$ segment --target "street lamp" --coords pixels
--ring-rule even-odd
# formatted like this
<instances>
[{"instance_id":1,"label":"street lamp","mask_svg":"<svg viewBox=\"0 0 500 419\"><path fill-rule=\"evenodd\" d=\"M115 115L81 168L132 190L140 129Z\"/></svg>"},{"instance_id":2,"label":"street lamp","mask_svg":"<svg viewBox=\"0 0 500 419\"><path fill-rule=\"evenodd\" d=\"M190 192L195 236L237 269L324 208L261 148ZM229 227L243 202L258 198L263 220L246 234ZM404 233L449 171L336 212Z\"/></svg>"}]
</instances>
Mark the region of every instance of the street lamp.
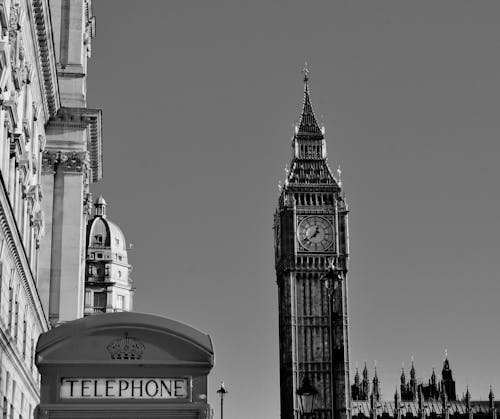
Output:
<instances>
[{"instance_id":1,"label":"street lamp","mask_svg":"<svg viewBox=\"0 0 500 419\"><path fill-rule=\"evenodd\" d=\"M295 392L299 397L299 409L301 416L305 418L311 416L314 412L315 404L315 400L318 393L316 389L312 384L308 376L304 376L301 387Z\"/></svg>"},{"instance_id":2,"label":"street lamp","mask_svg":"<svg viewBox=\"0 0 500 419\"><path fill-rule=\"evenodd\" d=\"M221 409L220 418L223 419L223 402L225 394L229 393L228 392L225 388L224 386L224 382L222 381L221 380L221 385L217 392L219 394L220 398Z\"/></svg>"},{"instance_id":3,"label":"street lamp","mask_svg":"<svg viewBox=\"0 0 500 419\"><path fill-rule=\"evenodd\" d=\"M340 273L333 260L332 260L327 272L320 277L320 280L323 284L327 293L328 299L328 322L330 354L330 372L331 394L331 418L335 419L335 406L336 402L335 398L334 377L334 370L333 357L334 353L333 348L333 329L332 325L333 317L334 291L336 281L340 282L343 278L342 274Z\"/></svg>"}]
</instances>

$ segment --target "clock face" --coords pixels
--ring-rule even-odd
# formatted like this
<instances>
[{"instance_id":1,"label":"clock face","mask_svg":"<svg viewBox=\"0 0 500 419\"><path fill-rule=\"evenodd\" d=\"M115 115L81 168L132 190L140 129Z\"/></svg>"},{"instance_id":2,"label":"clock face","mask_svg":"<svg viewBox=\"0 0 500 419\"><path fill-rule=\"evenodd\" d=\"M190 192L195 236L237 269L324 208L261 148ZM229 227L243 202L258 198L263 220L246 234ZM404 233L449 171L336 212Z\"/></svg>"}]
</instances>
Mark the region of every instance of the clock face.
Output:
<instances>
[{"instance_id":1,"label":"clock face","mask_svg":"<svg viewBox=\"0 0 500 419\"><path fill-rule=\"evenodd\" d=\"M320 216L309 216L300 221L297 231L297 234L299 242L306 250L316 252L321 252L326 250L331 247L334 237L332 224L326 219Z\"/></svg>"}]
</instances>

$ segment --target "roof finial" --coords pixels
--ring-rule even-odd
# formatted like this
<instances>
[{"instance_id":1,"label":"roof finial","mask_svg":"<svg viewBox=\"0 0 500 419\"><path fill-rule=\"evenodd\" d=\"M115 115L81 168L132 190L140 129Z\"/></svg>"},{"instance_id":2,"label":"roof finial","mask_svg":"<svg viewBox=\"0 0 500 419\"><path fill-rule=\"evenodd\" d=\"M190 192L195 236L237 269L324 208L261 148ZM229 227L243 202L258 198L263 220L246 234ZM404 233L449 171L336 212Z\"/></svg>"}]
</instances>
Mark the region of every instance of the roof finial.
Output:
<instances>
[{"instance_id":1,"label":"roof finial","mask_svg":"<svg viewBox=\"0 0 500 419\"><path fill-rule=\"evenodd\" d=\"M303 79L306 84L309 80L309 70L307 61L305 61L304 67L302 71L304 77Z\"/></svg>"},{"instance_id":2,"label":"roof finial","mask_svg":"<svg viewBox=\"0 0 500 419\"><path fill-rule=\"evenodd\" d=\"M307 61L305 61L304 68L302 69L303 79L305 86L305 88L304 86L306 93L308 90L309 72L308 65Z\"/></svg>"}]
</instances>

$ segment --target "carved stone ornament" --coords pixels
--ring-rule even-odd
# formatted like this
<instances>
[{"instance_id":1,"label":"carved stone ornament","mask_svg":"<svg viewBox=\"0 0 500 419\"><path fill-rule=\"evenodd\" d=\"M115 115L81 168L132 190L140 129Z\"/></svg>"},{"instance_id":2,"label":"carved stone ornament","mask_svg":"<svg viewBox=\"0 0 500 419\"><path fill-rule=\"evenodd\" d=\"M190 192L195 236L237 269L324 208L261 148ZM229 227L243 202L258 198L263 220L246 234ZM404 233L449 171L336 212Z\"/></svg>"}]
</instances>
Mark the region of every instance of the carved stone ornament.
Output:
<instances>
[{"instance_id":1,"label":"carved stone ornament","mask_svg":"<svg viewBox=\"0 0 500 419\"><path fill-rule=\"evenodd\" d=\"M87 172L89 165L89 157L88 152L70 152L52 151L44 150L42 156L42 167L44 171L55 170L55 165L63 165L63 170L66 172Z\"/></svg>"},{"instance_id":2,"label":"carved stone ornament","mask_svg":"<svg viewBox=\"0 0 500 419\"><path fill-rule=\"evenodd\" d=\"M9 30L9 39L11 42L16 39L16 32L21 29L20 28L19 22L20 18L20 6L18 5L12 4L10 9Z\"/></svg>"},{"instance_id":3,"label":"carved stone ornament","mask_svg":"<svg viewBox=\"0 0 500 419\"><path fill-rule=\"evenodd\" d=\"M116 340L110 343L107 347L107 349L110 355L111 359L116 360L138 360L142 358L142 355L145 349L145 345L138 339L129 337L127 332L124 337Z\"/></svg>"},{"instance_id":4,"label":"carved stone ornament","mask_svg":"<svg viewBox=\"0 0 500 419\"><path fill-rule=\"evenodd\" d=\"M93 202L92 194L89 192L85 194L85 195L83 203L83 211L84 215L86 215L90 216L92 212L93 204L92 200Z\"/></svg>"},{"instance_id":5,"label":"carved stone ornament","mask_svg":"<svg viewBox=\"0 0 500 419\"><path fill-rule=\"evenodd\" d=\"M64 162L64 168L65 172L84 172L88 169L89 161L88 152L72 152L65 155L66 158Z\"/></svg>"}]
</instances>

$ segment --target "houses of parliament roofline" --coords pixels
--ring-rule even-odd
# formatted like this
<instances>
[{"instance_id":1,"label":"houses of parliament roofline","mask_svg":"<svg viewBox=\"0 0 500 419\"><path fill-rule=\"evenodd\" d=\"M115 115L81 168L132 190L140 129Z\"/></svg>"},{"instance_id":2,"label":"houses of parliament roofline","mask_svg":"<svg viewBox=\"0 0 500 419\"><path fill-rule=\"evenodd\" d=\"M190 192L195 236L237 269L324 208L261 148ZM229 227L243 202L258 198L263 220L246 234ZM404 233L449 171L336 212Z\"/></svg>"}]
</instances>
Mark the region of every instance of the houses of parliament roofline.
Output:
<instances>
[{"instance_id":1,"label":"houses of parliament roofline","mask_svg":"<svg viewBox=\"0 0 500 419\"><path fill-rule=\"evenodd\" d=\"M381 401L380 381L378 377L376 367L370 384L368 377L368 370L365 363L361 378L357 368L351 388L352 406L352 417L357 419L366 418L421 418L454 418L458 419L486 418L496 419L496 413L500 406L500 402L495 402L493 391L491 387L487 400L472 400L468 386L462 399L457 399L455 384L449 360L445 357L441 374L441 380L438 381L434 369L429 380L426 384L416 378L416 373L413 361L409 372L409 380L403 368L399 385L396 389L393 400Z\"/></svg>"}]
</instances>

